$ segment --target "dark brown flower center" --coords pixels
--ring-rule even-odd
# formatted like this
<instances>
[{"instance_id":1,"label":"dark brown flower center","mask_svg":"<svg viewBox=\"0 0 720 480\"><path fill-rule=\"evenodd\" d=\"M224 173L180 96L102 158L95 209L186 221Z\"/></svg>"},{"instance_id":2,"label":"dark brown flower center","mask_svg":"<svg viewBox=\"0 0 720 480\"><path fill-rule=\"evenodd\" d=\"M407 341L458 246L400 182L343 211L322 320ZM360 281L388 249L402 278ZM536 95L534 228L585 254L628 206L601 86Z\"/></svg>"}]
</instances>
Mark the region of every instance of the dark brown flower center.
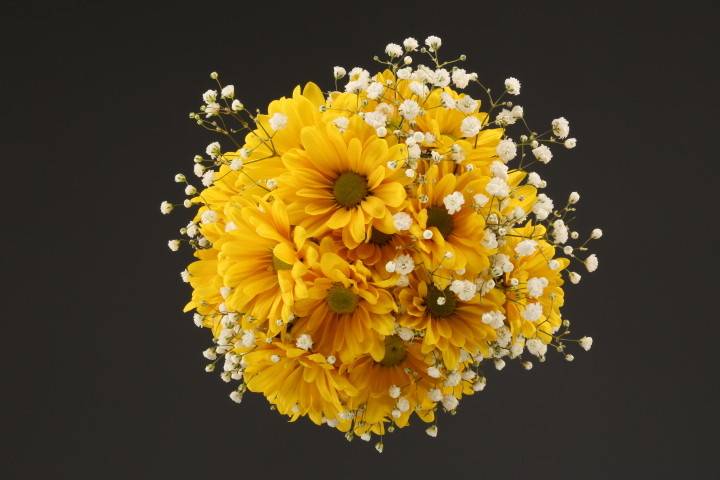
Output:
<instances>
[{"instance_id":1,"label":"dark brown flower center","mask_svg":"<svg viewBox=\"0 0 720 480\"><path fill-rule=\"evenodd\" d=\"M379 246L383 246L388 244L392 240L393 236L392 234L387 234L380 231L374 228L373 228L371 233L370 242L371 243Z\"/></svg>"},{"instance_id":2,"label":"dark brown flower center","mask_svg":"<svg viewBox=\"0 0 720 480\"><path fill-rule=\"evenodd\" d=\"M453 217L449 214L445 208L437 206L432 206L427 209L428 218L427 221L427 226L437 228L443 236L446 240L453 231L454 224Z\"/></svg>"},{"instance_id":3,"label":"dark brown flower center","mask_svg":"<svg viewBox=\"0 0 720 480\"><path fill-rule=\"evenodd\" d=\"M368 195L368 188L367 179L361 175L351 171L348 171L341 174L335 181L333 188L333 192L337 203L346 208L352 208L358 205Z\"/></svg>"},{"instance_id":4,"label":"dark brown flower center","mask_svg":"<svg viewBox=\"0 0 720 480\"><path fill-rule=\"evenodd\" d=\"M427 309L433 317L447 317L453 314L457 305L457 300L453 292L451 292L448 287L444 291L439 289L433 285L428 288L428 293L425 299L425 304ZM445 301L441 300L442 305L438 303L438 299L442 299Z\"/></svg>"},{"instance_id":5,"label":"dark brown flower center","mask_svg":"<svg viewBox=\"0 0 720 480\"><path fill-rule=\"evenodd\" d=\"M359 299L358 295L340 284L335 284L328 291L326 299L328 306L333 313L344 314L353 313L358 304Z\"/></svg>"},{"instance_id":6,"label":"dark brown flower center","mask_svg":"<svg viewBox=\"0 0 720 480\"><path fill-rule=\"evenodd\" d=\"M406 351L405 344L399 336L395 335L385 336L385 353L383 358L380 363L382 365L387 367L396 365L400 363L405 359L407 354Z\"/></svg>"}]
</instances>

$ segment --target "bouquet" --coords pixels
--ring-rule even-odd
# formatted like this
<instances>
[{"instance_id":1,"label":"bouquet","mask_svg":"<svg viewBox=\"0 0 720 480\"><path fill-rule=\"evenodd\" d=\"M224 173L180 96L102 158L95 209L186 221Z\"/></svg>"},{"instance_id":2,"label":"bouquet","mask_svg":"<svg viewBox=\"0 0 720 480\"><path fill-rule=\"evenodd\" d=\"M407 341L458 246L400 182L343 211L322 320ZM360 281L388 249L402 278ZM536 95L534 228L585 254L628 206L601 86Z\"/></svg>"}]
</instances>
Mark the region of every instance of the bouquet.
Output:
<instances>
[{"instance_id":1,"label":"bouquet","mask_svg":"<svg viewBox=\"0 0 720 480\"><path fill-rule=\"evenodd\" d=\"M522 84L511 76L497 95L462 65L466 56L444 61L440 59L441 38L429 35L422 46L413 38L386 46L378 74L359 68L333 67L334 86L326 92L313 82L294 89L291 95L272 101L265 112L249 110L216 72L210 75L218 86L203 93L203 104L189 118L220 137L194 158L195 183L182 173L175 176L187 197L182 204L161 203L162 214L182 205L195 213L180 231L182 238L169 241L171 251L187 245L195 258L180 275L193 289L186 307L197 326L211 330L213 345L204 351L208 372L219 371L223 381L234 384L230 398L239 404L247 391L263 394L274 410L294 421L302 417L345 433L347 439L373 440L381 452L385 434L408 425L412 417L427 424L426 434L436 437L440 412L455 413L461 400L486 388L486 371L516 360L527 371L553 351L572 362L574 345L589 351L592 337L572 338L569 321L562 316L565 280L579 284L582 272L597 270L598 256L588 253L589 243L603 235L599 228L582 237L571 225L580 196L574 191L559 205L543 192L546 182L534 169L550 162L559 149L572 150L577 144L564 117L555 118L541 134L529 127L523 108L514 102Z\"/></svg>"}]
</instances>

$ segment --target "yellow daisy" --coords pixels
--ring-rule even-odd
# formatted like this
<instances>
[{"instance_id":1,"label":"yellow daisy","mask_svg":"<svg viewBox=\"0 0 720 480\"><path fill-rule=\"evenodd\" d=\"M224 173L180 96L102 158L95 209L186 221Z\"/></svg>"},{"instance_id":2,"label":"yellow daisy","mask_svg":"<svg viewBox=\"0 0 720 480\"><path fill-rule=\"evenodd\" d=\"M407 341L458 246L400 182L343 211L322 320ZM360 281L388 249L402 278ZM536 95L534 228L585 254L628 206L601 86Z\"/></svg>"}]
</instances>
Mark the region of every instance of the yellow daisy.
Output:
<instances>
[{"instance_id":1,"label":"yellow daisy","mask_svg":"<svg viewBox=\"0 0 720 480\"><path fill-rule=\"evenodd\" d=\"M392 296L380 283L373 281L372 273L359 261L351 264L332 251L332 242L329 238L322 242L318 258L314 261L309 259L312 270L308 275L308 297L295 301L295 314L300 318L291 325L294 336L306 333L312 336L315 343L314 350L324 354L337 356L345 363L350 362L360 355L368 353L378 361L382 359L385 352L383 340L384 336L392 334L394 327L394 313L397 309Z\"/></svg>"},{"instance_id":2,"label":"yellow daisy","mask_svg":"<svg viewBox=\"0 0 720 480\"><path fill-rule=\"evenodd\" d=\"M333 125L304 128L301 133L302 148L293 150L283 155L283 162L287 170L279 179L278 195L287 199L291 221L306 228L311 236L318 236L329 230L342 229L342 240L348 248L355 248L365 240L374 225L386 232L393 231L391 210L401 206L406 197L402 173L387 167L389 161L405 159L407 155L405 145L388 146L386 141L378 138L371 138L364 144L357 138L345 139Z\"/></svg>"},{"instance_id":3,"label":"yellow daisy","mask_svg":"<svg viewBox=\"0 0 720 480\"><path fill-rule=\"evenodd\" d=\"M452 370L457 369L461 359L461 349L473 356L481 352L485 357L489 353L488 344L496 338L496 330L481 321L482 315L487 312L499 310L504 302L504 295L496 288L484 296L476 295L469 301L461 301L449 288L441 289L428 278L420 277L411 281L409 287L401 290L399 294L399 302L405 309L399 319L399 323L406 327L424 332L423 344L423 352L438 351L446 368Z\"/></svg>"}]
</instances>

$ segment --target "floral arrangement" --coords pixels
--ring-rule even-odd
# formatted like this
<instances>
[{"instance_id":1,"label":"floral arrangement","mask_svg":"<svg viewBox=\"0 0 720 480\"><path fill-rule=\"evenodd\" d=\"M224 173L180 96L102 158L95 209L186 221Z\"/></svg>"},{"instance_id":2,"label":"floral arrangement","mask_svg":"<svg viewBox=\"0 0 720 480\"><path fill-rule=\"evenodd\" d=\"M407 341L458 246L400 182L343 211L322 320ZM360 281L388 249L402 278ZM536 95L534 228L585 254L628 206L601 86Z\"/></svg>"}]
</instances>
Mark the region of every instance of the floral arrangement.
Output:
<instances>
[{"instance_id":1,"label":"floral arrangement","mask_svg":"<svg viewBox=\"0 0 720 480\"><path fill-rule=\"evenodd\" d=\"M603 234L596 228L584 239L571 226L580 196L573 191L561 207L542 192L547 182L530 169L552 161L554 148L574 149L567 119L555 118L542 134L529 128L523 108L509 100L520 94L521 82L510 77L497 97L460 64L467 58L440 61L441 38L429 36L421 47L414 38L386 46L381 71L373 75L363 68L334 67L334 88L326 93L312 82L269 104L266 113L252 112L237 98L233 85L223 85L217 73L210 74L218 87L203 93L203 105L189 117L224 140L207 145L205 154L194 157L194 173L203 185L195 187L183 173L175 176L188 196L181 205L196 210L193 219L179 231L184 238L169 241L170 250L192 247L195 260L180 275L193 289L184 311L193 312L194 324L212 331L213 345L205 351L208 372L219 370L223 382L238 382L229 397L239 404L247 391L262 393L274 409L294 421L302 417L370 442L382 452L384 434L408 425L412 416L428 424L426 434L436 437L439 412L455 413L461 400L485 389L487 367L502 370L510 360L530 371L534 361L544 362L550 348L572 362L571 345L590 350L592 337L571 338L570 322L562 317L565 277L574 285L582 280L578 266L591 273L598 267L597 255L588 255L588 244ZM162 202L161 212L167 214L179 205ZM468 91L472 86L484 97L482 101ZM421 55L431 66L414 64ZM512 138L511 130L520 127L522 134Z\"/></svg>"}]
</instances>

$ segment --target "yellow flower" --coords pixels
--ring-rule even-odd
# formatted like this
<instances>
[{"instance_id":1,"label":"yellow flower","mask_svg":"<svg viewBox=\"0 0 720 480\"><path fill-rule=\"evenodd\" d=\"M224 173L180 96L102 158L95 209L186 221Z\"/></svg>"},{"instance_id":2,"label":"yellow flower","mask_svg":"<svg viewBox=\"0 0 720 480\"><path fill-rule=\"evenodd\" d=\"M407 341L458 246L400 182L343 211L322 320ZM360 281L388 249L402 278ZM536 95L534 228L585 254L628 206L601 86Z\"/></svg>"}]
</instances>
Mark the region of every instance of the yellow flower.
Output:
<instances>
[{"instance_id":1,"label":"yellow flower","mask_svg":"<svg viewBox=\"0 0 720 480\"><path fill-rule=\"evenodd\" d=\"M397 310L393 297L380 283L373 280L372 273L361 261L350 264L333 251L332 242L328 237L320 246L317 260L309 259L311 271L308 275L308 298L295 301L295 314L300 318L293 323L292 331L296 336L307 332L315 341L314 350L327 355L337 355L344 364L367 352L379 361L384 355L383 336L392 334L394 326L393 312Z\"/></svg>"},{"instance_id":2,"label":"yellow flower","mask_svg":"<svg viewBox=\"0 0 720 480\"><path fill-rule=\"evenodd\" d=\"M424 332L422 347L423 352L437 351L448 369L456 369L460 363L461 349L474 356L480 353L487 356L489 343L496 339L496 331L481 321L482 315L487 312L501 309L505 299L501 291L493 290L484 296L477 295L468 301L461 301L449 288L441 289L428 278L419 277L410 282L410 287L400 290L399 299L404 311L399 319L400 324L406 327Z\"/></svg>"},{"instance_id":3,"label":"yellow flower","mask_svg":"<svg viewBox=\"0 0 720 480\"><path fill-rule=\"evenodd\" d=\"M432 165L425 174L425 181L417 187L417 193L410 202L410 208L416 219L410 231L418 239L417 248L426 267L431 271L439 267L450 270L466 269L470 273L478 274L489 266L488 256L495 251L482 245L485 227L485 219L473 209L472 193L481 191L482 187L489 179L473 172L468 172L456 175L453 171L453 167L446 164L442 166ZM458 213L450 214L444 203L444 198L456 191L462 192L466 202ZM422 238L425 230L432 232L432 237L428 239Z\"/></svg>"},{"instance_id":4,"label":"yellow flower","mask_svg":"<svg viewBox=\"0 0 720 480\"><path fill-rule=\"evenodd\" d=\"M283 162L287 170L279 179L278 195L287 199L291 221L306 228L311 236L318 236L330 230L341 230L343 241L347 247L354 248L361 244L374 226L385 232L393 231L391 210L401 206L406 197L401 173L387 168L388 161L406 158L406 150L404 144L389 148L385 139L371 138L364 144L357 138L345 139L333 125L304 128L301 133L302 148L293 150L283 155Z\"/></svg>"},{"instance_id":5,"label":"yellow flower","mask_svg":"<svg viewBox=\"0 0 720 480\"><path fill-rule=\"evenodd\" d=\"M290 417L292 422L305 415L318 426L328 419L333 420L338 419L345 410L344 403L348 397L358 393L354 386L331 365L327 363L323 355L309 352L278 341L266 344L244 355L246 365L244 373L247 387L250 391L263 393L271 404L275 405L279 413Z\"/></svg>"},{"instance_id":6,"label":"yellow flower","mask_svg":"<svg viewBox=\"0 0 720 480\"><path fill-rule=\"evenodd\" d=\"M547 343L551 341L551 336L560 326L562 322L560 310L564 303L563 281L561 273L569 264L568 258L555 258L555 248L545 240L546 228L542 225L533 225L529 222L523 227L513 229L506 238L506 242L499 252L508 255L514 266L512 271L504 275L504 283L509 286L512 278L518 280L518 287L506 289L506 302L504 306L513 337L522 336L528 338L536 337ZM533 239L538 243L534 253L528 256L518 256L514 248L522 241L528 239ZM537 321L528 321L523 316L523 312L528 303L540 303L543 313ZM542 289L542 294L537 297L531 296L528 286L529 279L545 279L547 283ZM556 268L551 269L551 260Z\"/></svg>"},{"instance_id":7,"label":"yellow flower","mask_svg":"<svg viewBox=\"0 0 720 480\"><path fill-rule=\"evenodd\" d=\"M379 361L368 355L364 355L351 364L341 367L341 373L347 372L349 379L358 391L357 395L350 398L348 404L353 410L360 409L361 413L355 422L354 431L358 435L369 432L381 435L385 433L385 423L392 422L399 427L407 426L410 417L414 411L424 422L431 422L435 419L433 402L428 397L429 389L440 387L439 380L429 377L426 373L428 366L418 343L405 342L395 335L385 337L383 358ZM390 387L398 387L397 398L390 397ZM394 409L398 415L393 416Z\"/></svg>"},{"instance_id":8,"label":"yellow flower","mask_svg":"<svg viewBox=\"0 0 720 480\"><path fill-rule=\"evenodd\" d=\"M290 319L295 298L306 296L307 290L302 279L307 269L302 262L305 233L302 227L291 228L284 204L279 198L271 202L258 199L257 206L250 202L241 200L226 204L225 216L234 226L216 247L220 252L218 256L218 272L225 286L230 288L231 292L225 300L225 304L229 311L243 312L257 319L262 323L268 321L268 331L275 333Z\"/></svg>"}]
</instances>

